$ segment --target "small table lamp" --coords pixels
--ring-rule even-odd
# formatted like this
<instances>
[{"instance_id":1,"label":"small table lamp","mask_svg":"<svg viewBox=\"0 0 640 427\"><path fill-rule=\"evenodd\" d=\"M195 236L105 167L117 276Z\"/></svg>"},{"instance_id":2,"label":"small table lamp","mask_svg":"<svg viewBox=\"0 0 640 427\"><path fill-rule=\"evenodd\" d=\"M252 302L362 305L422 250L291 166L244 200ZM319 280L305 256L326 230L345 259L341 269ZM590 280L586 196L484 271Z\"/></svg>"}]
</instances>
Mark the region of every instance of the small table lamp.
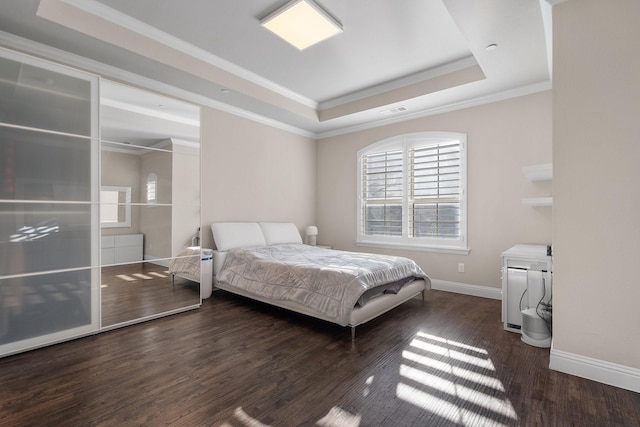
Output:
<instances>
[{"instance_id":1,"label":"small table lamp","mask_svg":"<svg viewBox=\"0 0 640 427\"><path fill-rule=\"evenodd\" d=\"M306 228L307 244L310 245L315 246L317 242L316 241L318 233L318 228L315 226L309 226Z\"/></svg>"}]
</instances>

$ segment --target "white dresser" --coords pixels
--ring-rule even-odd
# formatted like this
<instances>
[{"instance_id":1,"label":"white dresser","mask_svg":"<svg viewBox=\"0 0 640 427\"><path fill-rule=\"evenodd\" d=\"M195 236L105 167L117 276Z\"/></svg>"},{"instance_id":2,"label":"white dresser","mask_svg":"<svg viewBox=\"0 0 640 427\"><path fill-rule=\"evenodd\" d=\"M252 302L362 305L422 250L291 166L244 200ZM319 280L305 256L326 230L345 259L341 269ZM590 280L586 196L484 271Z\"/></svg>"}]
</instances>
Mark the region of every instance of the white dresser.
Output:
<instances>
[{"instance_id":1,"label":"white dresser","mask_svg":"<svg viewBox=\"0 0 640 427\"><path fill-rule=\"evenodd\" d=\"M124 263L133 262L138 262L143 260L143 234L125 234L123 235L112 235L102 236L101 241L101 262L103 265Z\"/></svg>"}]
</instances>

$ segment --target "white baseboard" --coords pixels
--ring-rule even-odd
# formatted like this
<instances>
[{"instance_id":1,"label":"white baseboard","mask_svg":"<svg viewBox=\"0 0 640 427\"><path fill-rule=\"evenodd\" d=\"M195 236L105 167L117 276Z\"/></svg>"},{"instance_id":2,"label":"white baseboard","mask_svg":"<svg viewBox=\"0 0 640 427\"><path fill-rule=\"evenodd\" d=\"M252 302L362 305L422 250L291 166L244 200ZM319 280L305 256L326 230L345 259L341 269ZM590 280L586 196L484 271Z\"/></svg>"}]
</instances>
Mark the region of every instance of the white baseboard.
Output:
<instances>
[{"instance_id":1,"label":"white baseboard","mask_svg":"<svg viewBox=\"0 0 640 427\"><path fill-rule=\"evenodd\" d=\"M502 299L502 289L484 286L473 285L469 284L432 279L432 289L468 295L500 300Z\"/></svg>"},{"instance_id":2,"label":"white baseboard","mask_svg":"<svg viewBox=\"0 0 640 427\"><path fill-rule=\"evenodd\" d=\"M550 369L625 389L640 393L640 369L633 368L575 354L553 349L553 343L550 352ZM440 280L432 280L432 289L500 300L502 299L502 289Z\"/></svg>"},{"instance_id":3,"label":"white baseboard","mask_svg":"<svg viewBox=\"0 0 640 427\"><path fill-rule=\"evenodd\" d=\"M554 349L552 345L550 352L550 361L549 368L558 371L606 384L640 393L640 369L633 368L583 356Z\"/></svg>"},{"instance_id":4,"label":"white baseboard","mask_svg":"<svg viewBox=\"0 0 640 427\"><path fill-rule=\"evenodd\" d=\"M165 259L160 259L156 257L152 256L149 256L145 255L144 258L145 261L148 261L154 264L156 264L168 268L169 266L170 261Z\"/></svg>"}]
</instances>

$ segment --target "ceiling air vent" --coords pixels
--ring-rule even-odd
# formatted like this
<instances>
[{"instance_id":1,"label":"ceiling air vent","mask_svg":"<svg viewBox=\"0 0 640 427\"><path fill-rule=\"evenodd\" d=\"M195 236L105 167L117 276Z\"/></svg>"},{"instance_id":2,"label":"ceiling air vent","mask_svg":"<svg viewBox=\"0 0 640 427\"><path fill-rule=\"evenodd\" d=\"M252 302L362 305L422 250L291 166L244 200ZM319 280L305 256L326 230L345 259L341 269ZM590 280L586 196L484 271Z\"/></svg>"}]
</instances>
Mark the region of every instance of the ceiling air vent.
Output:
<instances>
[{"instance_id":1,"label":"ceiling air vent","mask_svg":"<svg viewBox=\"0 0 640 427\"><path fill-rule=\"evenodd\" d=\"M400 106L398 107L397 107L381 111L380 113L383 115L391 115L400 113L404 112L408 110L408 108L404 106Z\"/></svg>"}]
</instances>

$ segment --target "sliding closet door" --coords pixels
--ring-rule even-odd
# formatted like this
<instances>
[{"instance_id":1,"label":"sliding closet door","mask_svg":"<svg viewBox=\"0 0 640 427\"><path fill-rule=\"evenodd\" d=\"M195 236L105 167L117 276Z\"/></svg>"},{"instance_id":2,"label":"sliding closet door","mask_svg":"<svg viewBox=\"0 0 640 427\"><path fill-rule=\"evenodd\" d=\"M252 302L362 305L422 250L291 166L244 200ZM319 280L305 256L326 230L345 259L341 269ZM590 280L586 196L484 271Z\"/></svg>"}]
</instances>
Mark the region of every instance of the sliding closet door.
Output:
<instances>
[{"instance_id":1,"label":"sliding closet door","mask_svg":"<svg viewBox=\"0 0 640 427\"><path fill-rule=\"evenodd\" d=\"M68 339L97 330L99 326L99 249L98 182L99 158L97 77L13 52L0 49L0 356Z\"/></svg>"},{"instance_id":2,"label":"sliding closet door","mask_svg":"<svg viewBox=\"0 0 640 427\"><path fill-rule=\"evenodd\" d=\"M200 227L200 111L198 106L160 94L102 79L101 84L101 228L102 281L101 286L101 325L103 329L110 329L198 307L201 302L199 283L192 277L172 273L184 271L175 268L176 257L180 257L181 265L193 265L200 262L200 252L194 249L184 252L191 244Z\"/></svg>"}]
</instances>

